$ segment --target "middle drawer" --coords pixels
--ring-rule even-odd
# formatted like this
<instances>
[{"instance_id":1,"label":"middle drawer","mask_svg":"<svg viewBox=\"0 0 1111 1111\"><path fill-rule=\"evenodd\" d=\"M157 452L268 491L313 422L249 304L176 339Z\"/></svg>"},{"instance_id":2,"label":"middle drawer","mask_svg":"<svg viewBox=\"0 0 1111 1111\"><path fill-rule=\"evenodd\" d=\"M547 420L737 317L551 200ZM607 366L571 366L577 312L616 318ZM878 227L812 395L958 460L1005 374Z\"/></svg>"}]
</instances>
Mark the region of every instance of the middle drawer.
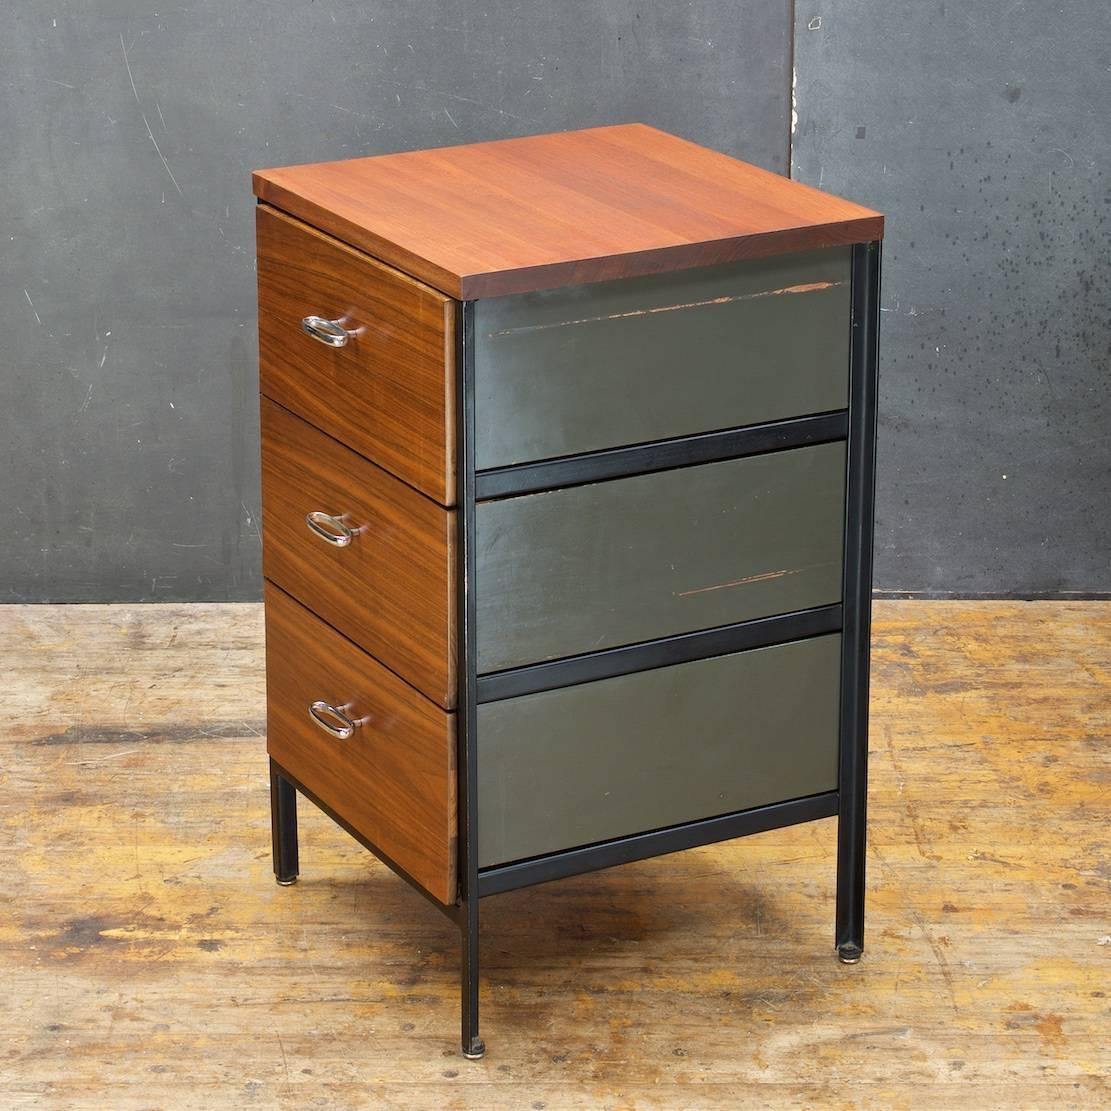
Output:
<instances>
[{"instance_id":1,"label":"middle drawer","mask_svg":"<svg viewBox=\"0 0 1111 1111\"><path fill-rule=\"evenodd\" d=\"M476 512L478 672L483 673L839 602L841 590L845 447L836 442L481 503Z\"/></svg>"},{"instance_id":2,"label":"middle drawer","mask_svg":"<svg viewBox=\"0 0 1111 1111\"><path fill-rule=\"evenodd\" d=\"M266 576L444 708L453 708L456 698L454 615L455 515L265 397L261 404L264 569ZM319 531L314 531L305 518L316 513Z\"/></svg>"},{"instance_id":3,"label":"middle drawer","mask_svg":"<svg viewBox=\"0 0 1111 1111\"><path fill-rule=\"evenodd\" d=\"M485 673L838 602L841 596L845 445L831 443L480 503L476 508L477 669ZM271 401L262 400L264 555L265 575L446 709L456 702L455 512L444 509ZM352 535L342 546L313 533L305 518L315 511L340 520Z\"/></svg>"}]
</instances>

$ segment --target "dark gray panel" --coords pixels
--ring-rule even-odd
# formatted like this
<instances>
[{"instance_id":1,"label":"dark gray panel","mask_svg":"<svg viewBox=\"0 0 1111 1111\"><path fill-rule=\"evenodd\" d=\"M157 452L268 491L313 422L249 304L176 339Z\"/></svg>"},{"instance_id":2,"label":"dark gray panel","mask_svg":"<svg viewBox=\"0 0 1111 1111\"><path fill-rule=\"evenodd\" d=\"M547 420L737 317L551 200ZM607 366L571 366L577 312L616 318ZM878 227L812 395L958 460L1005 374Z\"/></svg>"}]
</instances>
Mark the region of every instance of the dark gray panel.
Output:
<instances>
[{"instance_id":1,"label":"dark gray panel","mask_svg":"<svg viewBox=\"0 0 1111 1111\"><path fill-rule=\"evenodd\" d=\"M1106 124L1111 100L1111 6L1078 0L1049 5L1026 0L889 5L875 0L814 0L796 9L797 127L794 139L794 176L886 211L879 414L877 586L898 591L1038 594L1111 591L1111 449L1107 381L1111 325L1111 131Z\"/></svg>"},{"instance_id":2,"label":"dark gray panel","mask_svg":"<svg viewBox=\"0 0 1111 1111\"><path fill-rule=\"evenodd\" d=\"M783 172L786 168L788 0L632 6L621 0L602 0L570 14L560 5L503 0L405 4L380 0L293 4L219 0L163 5L127 0L60 0L52 5L15 0L6 5L0 42L3 228L0 276L0 441L5 446L0 516L8 525L0 554L0 598L7 600L216 599L259 597L257 419L251 169L640 119Z\"/></svg>"},{"instance_id":3,"label":"dark gray panel","mask_svg":"<svg viewBox=\"0 0 1111 1111\"><path fill-rule=\"evenodd\" d=\"M834 443L479 504L476 515L478 671L482 672L837 602L840 597L845 445Z\"/></svg>"},{"instance_id":4,"label":"dark gray panel","mask_svg":"<svg viewBox=\"0 0 1111 1111\"><path fill-rule=\"evenodd\" d=\"M848 248L835 248L668 274L479 301L475 307L476 467L483 469L845 408L847 400L850 277Z\"/></svg>"},{"instance_id":5,"label":"dark gray panel","mask_svg":"<svg viewBox=\"0 0 1111 1111\"><path fill-rule=\"evenodd\" d=\"M831 635L484 705L478 708L479 864L485 866L836 789L837 774L840 637Z\"/></svg>"}]
</instances>

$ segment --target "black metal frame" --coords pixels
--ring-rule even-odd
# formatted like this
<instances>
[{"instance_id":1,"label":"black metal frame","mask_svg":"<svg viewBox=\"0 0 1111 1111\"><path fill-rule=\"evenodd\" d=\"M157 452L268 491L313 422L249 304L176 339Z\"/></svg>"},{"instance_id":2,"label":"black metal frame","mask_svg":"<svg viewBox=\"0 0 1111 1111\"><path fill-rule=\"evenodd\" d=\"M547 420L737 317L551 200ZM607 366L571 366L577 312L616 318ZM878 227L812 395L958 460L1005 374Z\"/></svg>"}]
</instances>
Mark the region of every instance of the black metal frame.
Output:
<instances>
[{"instance_id":1,"label":"black metal frame","mask_svg":"<svg viewBox=\"0 0 1111 1111\"><path fill-rule=\"evenodd\" d=\"M842 626L842 608L839 603L777 616L762 618L636 644L600 650L580 655L479 675L477 683L477 702L481 704L707 658L760 647L765 647L837 632Z\"/></svg>"},{"instance_id":2,"label":"black metal frame","mask_svg":"<svg viewBox=\"0 0 1111 1111\"><path fill-rule=\"evenodd\" d=\"M847 433L847 414L842 410L739 428L701 434L482 471L476 475L476 498L480 501L509 497L648 473L843 440Z\"/></svg>"},{"instance_id":3,"label":"black metal frame","mask_svg":"<svg viewBox=\"0 0 1111 1111\"><path fill-rule=\"evenodd\" d=\"M457 707L459 830L459 878L461 909L461 1042L463 1055L475 1060L483 1055L486 1048L479 1034L479 906L477 812L477 674L475 580L476 576L475 537L475 438L473 302L461 302L457 310L456 402L457 406L456 446L457 476L457 668L458 678Z\"/></svg>"},{"instance_id":4,"label":"black metal frame","mask_svg":"<svg viewBox=\"0 0 1111 1111\"><path fill-rule=\"evenodd\" d=\"M479 893L482 897L601 869L834 815L838 812L838 792L832 791L624 837L547 855L485 868L479 871Z\"/></svg>"},{"instance_id":5,"label":"black metal frame","mask_svg":"<svg viewBox=\"0 0 1111 1111\"><path fill-rule=\"evenodd\" d=\"M486 896L654 856L825 817L839 816L835 944L845 963L858 961L863 947L869 667L880 266L879 242L853 245L849 405L844 411L475 473L474 302L458 302L456 319L457 601L458 904L444 906L405 871L275 762L271 761L274 870L279 883L293 883L297 874L296 792L302 793L459 926L461 941L461 1042L465 1056L480 1058L486 1049L479 1033L479 900ZM847 441L843 603L482 675L476 670L475 509L480 501L837 440ZM477 706L483 703L746 649L837 632L842 635L839 777L838 790L480 869L477 833Z\"/></svg>"},{"instance_id":6,"label":"black metal frame","mask_svg":"<svg viewBox=\"0 0 1111 1111\"><path fill-rule=\"evenodd\" d=\"M878 364L881 245L878 241L852 247L849 429L847 447L843 598L844 626L842 636L837 883L835 942L841 961L852 964L859 960L863 952L864 930L868 726Z\"/></svg>"},{"instance_id":7,"label":"black metal frame","mask_svg":"<svg viewBox=\"0 0 1111 1111\"><path fill-rule=\"evenodd\" d=\"M270 773L273 867L277 883L287 887L297 881L299 870L299 857L297 827L297 794L293 780L271 759Z\"/></svg>"}]
</instances>

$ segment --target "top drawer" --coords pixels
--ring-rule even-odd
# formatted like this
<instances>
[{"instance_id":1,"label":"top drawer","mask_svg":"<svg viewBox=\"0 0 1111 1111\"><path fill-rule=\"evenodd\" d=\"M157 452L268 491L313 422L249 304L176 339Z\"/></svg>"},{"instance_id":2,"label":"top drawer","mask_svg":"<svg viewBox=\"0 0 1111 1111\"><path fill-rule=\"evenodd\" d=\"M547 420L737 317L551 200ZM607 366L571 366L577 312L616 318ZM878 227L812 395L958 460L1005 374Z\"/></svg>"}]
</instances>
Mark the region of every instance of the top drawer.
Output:
<instances>
[{"instance_id":1,"label":"top drawer","mask_svg":"<svg viewBox=\"0 0 1111 1111\"><path fill-rule=\"evenodd\" d=\"M847 405L850 327L850 249L832 248L726 265L479 301L475 305L476 466L484 469L842 409Z\"/></svg>"},{"instance_id":2,"label":"top drawer","mask_svg":"<svg viewBox=\"0 0 1111 1111\"><path fill-rule=\"evenodd\" d=\"M260 382L262 392L442 504L454 504L454 302L434 290L262 204L257 209ZM301 321L309 315L340 322L349 335L341 347L329 346L305 333Z\"/></svg>"}]
</instances>

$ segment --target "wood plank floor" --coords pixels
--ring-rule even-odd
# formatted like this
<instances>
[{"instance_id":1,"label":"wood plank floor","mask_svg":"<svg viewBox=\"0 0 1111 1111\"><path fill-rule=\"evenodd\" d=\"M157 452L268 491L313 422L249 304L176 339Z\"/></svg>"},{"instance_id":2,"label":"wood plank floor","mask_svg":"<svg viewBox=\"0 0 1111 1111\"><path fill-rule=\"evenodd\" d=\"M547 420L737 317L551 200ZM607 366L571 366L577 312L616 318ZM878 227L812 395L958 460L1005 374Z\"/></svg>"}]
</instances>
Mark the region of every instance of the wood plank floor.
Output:
<instances>
[{"instance_id":1,"label":"wood plank floor","mask_svg":"<svg viewBox=\"0 0 1111 1111\"><path fill-rule=\"evenodd\" d=\"M497 897L483 903L483 1029L490 1053L476 1064L457 1056L457 935L445 919L306 804L302 804L302 882L289 890L276 887L270 871L260 609L251 605L0 607L0 648L5 696L0 758L6 896L0 921L0 1106L67 1108L617 1108L698 1107L1087 1108L1111 1106L1111 835L1111 604L902 602L876 604L868 949L861 965L842 968L832 954L834 823L830 820Z\"/></svg>"}]
</instances>

